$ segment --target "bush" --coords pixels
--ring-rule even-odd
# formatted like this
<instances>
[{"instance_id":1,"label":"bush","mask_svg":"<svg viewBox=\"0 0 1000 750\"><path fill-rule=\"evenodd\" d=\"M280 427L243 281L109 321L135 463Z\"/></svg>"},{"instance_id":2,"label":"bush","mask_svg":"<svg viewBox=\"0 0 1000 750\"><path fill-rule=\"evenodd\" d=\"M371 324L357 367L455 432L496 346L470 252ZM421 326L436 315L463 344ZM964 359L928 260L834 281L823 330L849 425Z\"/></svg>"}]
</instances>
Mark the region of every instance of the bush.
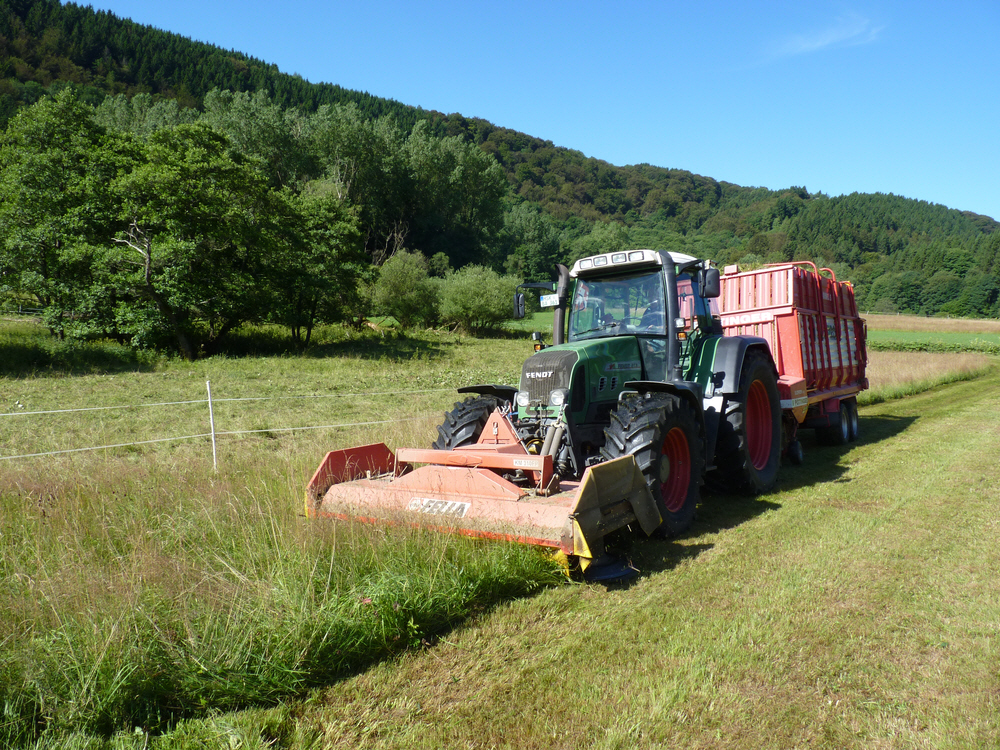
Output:
<instances>
[{"instance_id":1,"label":"bush","mask_svg":"<svg viewBox=\"0 0 1000 750\"><path fill-rule=\"evenodd\" d=\"M471 333L497 329L513 318L513 297L520 280L513 276L502 276L491 269L471 264L448 276L442 283L440 316L447 323L460 326Z\"/></svg>"},{"instance_id":2,"label":"bush","mask_svg":"<svg viewBox=\"0 0 1000 750\"><path fill-rule=\"evenodd\" d=\"M429 325L437 321L439 303L438 288L429 278L427 260L420 252L411 253L404 250L397 253L382 266L374 288L373 301L376 309L380 314L393 316L402 328L413 328L419 323Z\"/></svg>"}]
</instances>

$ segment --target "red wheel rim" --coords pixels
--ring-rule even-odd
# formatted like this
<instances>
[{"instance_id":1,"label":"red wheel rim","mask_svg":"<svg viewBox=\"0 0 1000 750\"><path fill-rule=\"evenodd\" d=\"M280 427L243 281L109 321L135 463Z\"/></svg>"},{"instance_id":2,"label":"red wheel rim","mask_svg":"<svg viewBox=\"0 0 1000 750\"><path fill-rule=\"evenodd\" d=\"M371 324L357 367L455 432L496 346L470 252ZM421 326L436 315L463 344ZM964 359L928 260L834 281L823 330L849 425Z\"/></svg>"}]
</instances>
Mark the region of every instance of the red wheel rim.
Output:
<instances>
[{"instance_id":1,"label":"red wheel rim","mask_svg":"<svg viewBox=\"0 0 1000 750\"><path fill-rule=\"evenodd\" d=\"M691 479L691 462L689 445L685 434L681 428L675 427L668 432L663 442L661 453L660 490L663 506L671 513L679 511L684 505ZM666 468L666 476L663 475Z\"/></svg>"},{"instance_id":2,"label":"red wheel rim","mask_svg":"<svg viewBox=\"0 0 1000 750\"><path fill-rule=\"evenodd\" d=\"M771 452L773 427L772 423L770 399L765 385L760 380L756 380L751 384L748 394L745 413L745 431L747 443L747 448L751 462L755 469L761 470L768 464Z\"/></svg>"}]
</instances>

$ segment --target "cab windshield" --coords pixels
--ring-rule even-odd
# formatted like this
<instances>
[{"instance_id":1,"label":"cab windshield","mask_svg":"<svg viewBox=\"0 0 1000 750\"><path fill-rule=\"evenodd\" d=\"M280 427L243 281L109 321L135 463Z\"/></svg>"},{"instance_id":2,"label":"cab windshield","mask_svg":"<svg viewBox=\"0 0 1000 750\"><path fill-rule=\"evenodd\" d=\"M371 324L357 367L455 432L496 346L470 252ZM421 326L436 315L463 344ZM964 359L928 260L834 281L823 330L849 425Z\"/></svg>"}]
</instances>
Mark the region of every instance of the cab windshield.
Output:
<instances>
[{"instance_id":1,"label":"cab windshield","mask_svg":"<svg viewBox=\"0 0 1000 750\"><path fill-rule=\"evenodd\" d=\"M603 279L577 278L572 301L569 334L569 341L613 335L665 335L665 309L662 276L658 269Z\"/></svg>"}]
</instances>

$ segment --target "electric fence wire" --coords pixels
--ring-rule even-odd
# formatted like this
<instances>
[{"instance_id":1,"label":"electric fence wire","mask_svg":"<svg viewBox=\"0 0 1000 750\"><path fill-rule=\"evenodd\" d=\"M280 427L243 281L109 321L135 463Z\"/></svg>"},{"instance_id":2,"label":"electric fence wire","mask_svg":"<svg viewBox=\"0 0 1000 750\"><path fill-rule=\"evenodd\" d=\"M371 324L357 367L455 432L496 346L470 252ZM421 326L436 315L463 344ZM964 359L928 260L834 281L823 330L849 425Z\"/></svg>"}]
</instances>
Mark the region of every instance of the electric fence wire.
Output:
<instances>
[{"instance_id":1,"label":"electric fence wire","mask_svg":"<svg viewBox=\"0 0 1000 750\"><path fill-rule=\"evenodd\" d=\"M38 416L98 411L119 410L198 404L209 405L227 402L238 402L359 397L390 395L394 396L451 391L452 387L433 389L418 389L407 391L320 394L270 397L212 398L180 401L49 410L2 413L0 417ZM289 432L357 427L413 421L418 421L421 417L411 418L309 426L247 430L215 431L213 425L213 432L121 443L6 456L0 456L0 461L104 450L169 442L207 438L222 436Z\"/></svg>"}]
</instances>

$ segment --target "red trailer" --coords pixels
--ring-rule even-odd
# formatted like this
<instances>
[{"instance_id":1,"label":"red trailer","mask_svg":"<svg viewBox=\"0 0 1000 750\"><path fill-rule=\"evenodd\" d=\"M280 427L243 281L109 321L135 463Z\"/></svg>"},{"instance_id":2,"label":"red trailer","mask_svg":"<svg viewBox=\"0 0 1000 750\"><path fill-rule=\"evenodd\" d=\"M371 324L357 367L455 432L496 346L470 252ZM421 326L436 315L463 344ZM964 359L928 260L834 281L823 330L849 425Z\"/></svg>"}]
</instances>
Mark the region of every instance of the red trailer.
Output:
<instances>
[{"instance_id":1,"label":"red trailer","mask_svg":"<svg viewBox=\"0 0 1000 750\"><path fill-rule=\"evenodd\" d=\"M722 278L722 292L719 300L722 325L726 335L749 335L762 337L768 341L777 368L786 435L794 459L801 456L795 437L798 427L815 428L821 443L842 444L857 439L858 427L856 394L868 387L867 374L866 323L858 314L852 284L838 281L833 271L806 261L769 265L757 270L739 273L728 267Z\"/></svg>"}]
</instances>

